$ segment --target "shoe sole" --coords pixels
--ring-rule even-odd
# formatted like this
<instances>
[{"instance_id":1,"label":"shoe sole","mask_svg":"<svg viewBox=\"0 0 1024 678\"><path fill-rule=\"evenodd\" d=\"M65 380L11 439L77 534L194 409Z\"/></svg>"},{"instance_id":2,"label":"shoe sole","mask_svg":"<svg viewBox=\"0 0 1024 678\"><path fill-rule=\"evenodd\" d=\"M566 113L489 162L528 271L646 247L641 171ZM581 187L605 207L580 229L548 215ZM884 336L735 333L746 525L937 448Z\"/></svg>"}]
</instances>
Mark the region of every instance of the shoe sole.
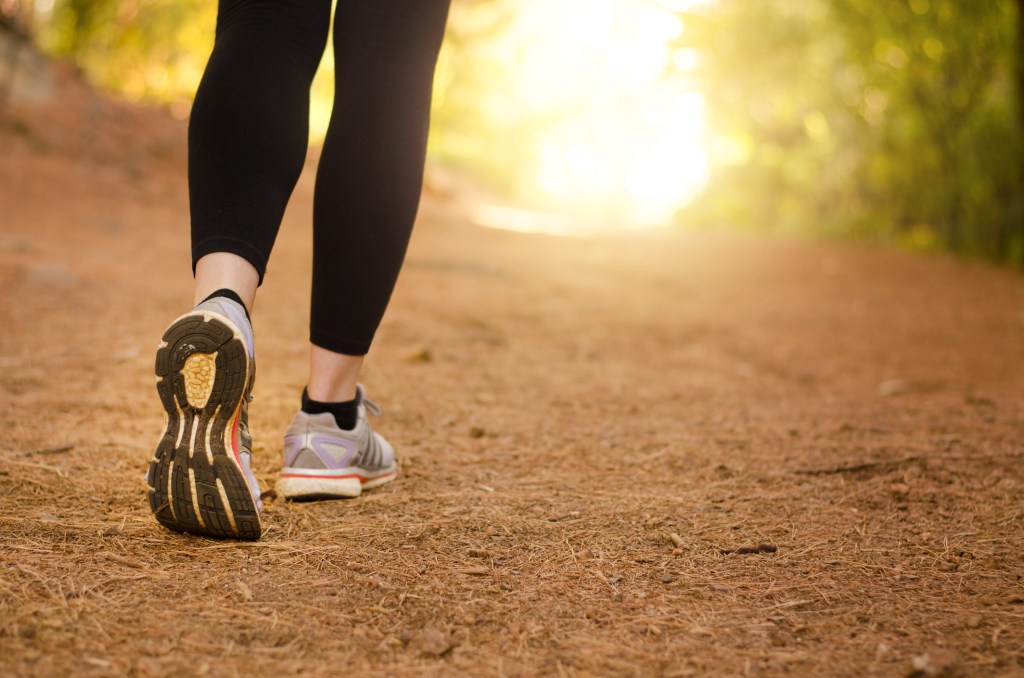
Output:
<instances>
[{"instance_id":1,"label":"shoe sole","mask_svg":"<svg viewBox=\"0 0 1024 678\"><path fill-rule=\"evenodd\" d=\"M330 476L322 473L314 475L306 469L294 469L286 468L281 471L277 484L277 493L288 500L303 500L358 497L363 491L377 487L393 480L397 475L397 469L369 477L364 470L357 468L340 469Z\"/></svg>"},{"instance_id":2,"label":"shoe sole","mask_svg":"<svg viewBox=\"0 0 1024 678\"><path fill-rule=\"evenodd\" d=\"M170 530L214 537L258 540L263 532L259 511L245 478L235 446L241 408L249 379L249 361L240 331L227 319L208 312L191 312L173 322L163 335L163 342L156 355L157 391L167 416L167 425L147 474L150 506L158 521Z\"/></svg>"}]
</instances>

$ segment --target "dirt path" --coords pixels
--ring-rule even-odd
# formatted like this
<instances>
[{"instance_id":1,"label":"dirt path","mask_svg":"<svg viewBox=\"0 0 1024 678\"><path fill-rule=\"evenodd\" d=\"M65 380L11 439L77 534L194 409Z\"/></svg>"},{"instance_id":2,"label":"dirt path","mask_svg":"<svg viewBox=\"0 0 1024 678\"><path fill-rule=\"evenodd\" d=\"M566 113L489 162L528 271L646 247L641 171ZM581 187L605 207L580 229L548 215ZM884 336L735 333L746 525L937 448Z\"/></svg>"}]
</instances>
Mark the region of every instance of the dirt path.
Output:
<instances>
[{"instance_id":1,"label":"dirt path","mask_svg":"<svg viewBox=\"0 0 1024 678\"><path fill-rule=\"evenodd\" d=\"M1024 277L984 265L859 247L730 235L650 234L631 238L565 239L480 230L444 201L428 198L402 278L364 379L386 412L376 425L397 445L404 469L400 481L353 501L298 505L267 501L267 537L257 544L207 541L164 532L149 515L142 477L160 428L161 410L153 392L152 351L165 323L188 306L187 202L181 167L182 126L124 109L100 107L84 141L73 124L55 130L44 114L9 118L0 129L0 427L0 675L292 674L503 675L906 675L931 647L930 667L974 675L1024 675ZM298 188L255 312L260 369L252 412L259 480L269 487L280 464L279 442L303 383L308 289L310 176ZM726 553L765 543L773 552Z\"/></svg>"}]
</instances>

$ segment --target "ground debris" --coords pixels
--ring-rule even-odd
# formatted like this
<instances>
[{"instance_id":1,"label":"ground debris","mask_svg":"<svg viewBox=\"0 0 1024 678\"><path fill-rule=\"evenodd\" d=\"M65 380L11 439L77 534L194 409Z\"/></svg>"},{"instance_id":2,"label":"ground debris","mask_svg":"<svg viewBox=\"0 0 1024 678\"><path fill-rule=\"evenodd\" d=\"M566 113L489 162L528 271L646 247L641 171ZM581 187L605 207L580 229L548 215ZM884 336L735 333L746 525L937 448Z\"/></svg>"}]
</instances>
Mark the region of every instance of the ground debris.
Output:
<instances>
[{"instance_id":1,"label":"ground debris","mask_svg":"<svg viewBox=\"0 0 1024 678\"><path fill-rule=\"evenodd\" d=\"M253 594L250 586L240 579L236 578L233 582L234 587L238 595L239 600L242 602L251 602L253 599Z\"/></svg>"},{"instance_id":2,"label":"ground debris","mask_svg":"<svg viewBox=\"0 0 1024 678\"><path fill-rule=\"evenodd\" d=\"M684 547L685 543L681 536L676 533L667 533L668 538L675 546L675 547L680 549Z\"/></svg>"},{"instance_id":3,"label":"ground debris","mask_svg":"<svg viewBox=\"0 0 1024 678\"><path fill-rule=\"evenodd\" d=\"M404 631L398 634L398 638L412 649L425 656L440 657L450 652L455 646L453 639L449 633L434 628L427 628L411 631Z\"/></svg>"},{"instance_id":4,"label":"ground debris","mask_svg":"<svg viewBox=\"0 0 1024 678\"><path fill-rule=\"evenodd\" d=\"M467 568L463 568L456 571L459 574L474 576L481 576L490 574L490 570L485 567L471 567Z\"/></svg>"},{"instance_id":5,"label":"ground debris","mask_svg":"<svg viewBox=\"0 0 1024 678\"><path fill-rule=\"evenodd\" d=\"M907 678L957 678L964 675L958 654L951 650L943 648L931 648L926 653L912 658L912 669L906 674Z\"/></svg>"},{"instance_id":6,"label":"ground debris","mask_svg":"<svg viewBox=\"0 0 1024 678\"><path fill-rule=\"evenodd\" d=\"M906 393L910 387L906 381L899 379L891 379L880 383L877 389L879 396L884 397L889 397Z\"/></svg>"},{"instance_id":7,"label":"ground debris","mask_svg":"<svg viewBox=\"0 0 1024 678\"><path fill-rule=\"evenodd\" d=\"M102 552L97 555L105 560L136 569L140 569L145 567L145 564L139 561L111 552Z\"/></svg>"},{"instance_id":8,"label":"ground debris","mask_svg":"<svg viewBox=\"0 0 1024 678\"><path fill-rule=\"evenodd\" d=\"M75 445L71 444L54 447L37 449L25 452L23 456L48 455L60 454L69 452L75 449Z\"/></svg>"},{"instance_id":9,"label":"ground debris","mask_svg":"<svg viewBox=\"0 0 1024 678\"><path fill-rule=\"evenodd\" d=\"M720 549L719 553L723 555L738 554L736 555L746 554L769 553L775 553L779 550L776 546L769 544L763 543L755 546L750 546L740 547L733 549Z\"/></svg>"},{"instance_id":10,"label":"ground debris","mask_svg":"<svg viewBox=\"0 0 1024 678\"><path fill-rule=\"evenodd\" d=\"M880 461L818 469L806 469L796 470L795 473L799 475L817 476L874 471L883 473L897 470L905 464L925 461L924 457L915 455L896 460L880 460Z\"/></svg>"},{"instance_id":11,"label":"ground debris","mask_svg":"<svg viewBox=\"0 0 1024 678\"><path fill-rule=\"evenodd\" d=\"M425 346L421 346L410 350L405 354L404 359L409 362L422 363L429 363L433 361L433 353L431 349Z\"/></svg>"}]
</instances>

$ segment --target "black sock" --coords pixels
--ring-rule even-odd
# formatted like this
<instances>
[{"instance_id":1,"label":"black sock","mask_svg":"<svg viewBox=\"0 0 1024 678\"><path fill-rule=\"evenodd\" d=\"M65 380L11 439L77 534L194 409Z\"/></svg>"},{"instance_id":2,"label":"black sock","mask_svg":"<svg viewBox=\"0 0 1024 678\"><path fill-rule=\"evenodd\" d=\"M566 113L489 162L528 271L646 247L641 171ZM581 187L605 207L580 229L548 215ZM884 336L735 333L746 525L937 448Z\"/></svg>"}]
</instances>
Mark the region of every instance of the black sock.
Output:
<instances>
[{"instance_id":1,"label":"black sock","mask_svg":"<svg viewBox=\"0 0 1024 678\"><path fill-rule=\"evenodd\" d=\"M235 291L227 288L223 288L214 292L204 299L202 303L204 303L216 297L224 297L237 303L242 307L245 312L247 319L252 322L249 312L241 298Z\"/></svg>"},{"instance_id":2,"label":"black sock","mask_svg":"<svg viewBox=\"0 0 1024 678\"><path fill-rule=\"evenodd\" d=\"M356 426L358 419L359 396L352 400L340 402L323 402L312 400L308 394L308 389L303 389L301 409L304 413L312 414L329 413L333 415L339 427L344 430L353 430Z\"/></svg>"}]
</instances>

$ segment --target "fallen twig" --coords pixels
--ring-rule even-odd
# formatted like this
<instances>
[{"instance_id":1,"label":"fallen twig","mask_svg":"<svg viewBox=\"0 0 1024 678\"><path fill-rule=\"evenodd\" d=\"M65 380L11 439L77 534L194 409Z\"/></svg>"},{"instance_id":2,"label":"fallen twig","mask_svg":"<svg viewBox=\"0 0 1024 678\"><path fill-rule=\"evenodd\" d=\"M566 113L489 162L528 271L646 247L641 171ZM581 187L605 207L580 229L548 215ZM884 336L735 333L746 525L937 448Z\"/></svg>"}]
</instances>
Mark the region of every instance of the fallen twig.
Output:
<instances>
[{"instance_id":1,"label":"fallen twig","mask_svg":"<svg viewBox=\"0 0 1024 678\"><path fill-rule=\"evenodd\" d=\"M926 461L926 457L916 455L897 460L882 460L874 462L866 462L850 466L843 466L820 469L812 469L798 470L794 471L795 474L815 476L848 473L855 473L872 470L895 470L905 464Z\"/></svg>"},{"instance_id":2,"label":"fallen twig","mask_svg":"<svg viewBox=\"0 0 1024 678\"><path fill-rule=\"evenodd\" d=\"M749 547L741 547L733 549L720 549L719 553L723 555L739 554L775 553L779 550L776 546L769 544L758 544L760 545Z\"/></svg>"},{"instance_id":3,"label":"fallen twig","mask_svg":"<svg viewBox=\"0 0 1024 678\"><path fill-rule=\"evenodd\" d=\"M131 568L140 569L145 567L144 563L137 561L125 556L110 552L103 552L96 555L98 555L108 561L120 564Z\"/></svg>"},{"instance_id":4,"label":"fallen twig","mask_svg":"<svg viewBox=\"0 0 1024 678\"><path fill-rule=\"evenodd\" d=\"M474 567L470 568L466 568L458 570L457 571L458 574L471 575L477 576L490 574L490 569L483 567Z\"/></svg>"},{"instance_id":5,"label":"fallen twig","mask_svg":"<svg viewBox=\"0 0 1024 678\"><path fill-rule=\"evenodd\" d=\"M39 449L26 452L23 456L44 455L48 455L64 453L71 451L76 447L72 444L68 444L63 446Z\"/></svg>"}]
</instances>

